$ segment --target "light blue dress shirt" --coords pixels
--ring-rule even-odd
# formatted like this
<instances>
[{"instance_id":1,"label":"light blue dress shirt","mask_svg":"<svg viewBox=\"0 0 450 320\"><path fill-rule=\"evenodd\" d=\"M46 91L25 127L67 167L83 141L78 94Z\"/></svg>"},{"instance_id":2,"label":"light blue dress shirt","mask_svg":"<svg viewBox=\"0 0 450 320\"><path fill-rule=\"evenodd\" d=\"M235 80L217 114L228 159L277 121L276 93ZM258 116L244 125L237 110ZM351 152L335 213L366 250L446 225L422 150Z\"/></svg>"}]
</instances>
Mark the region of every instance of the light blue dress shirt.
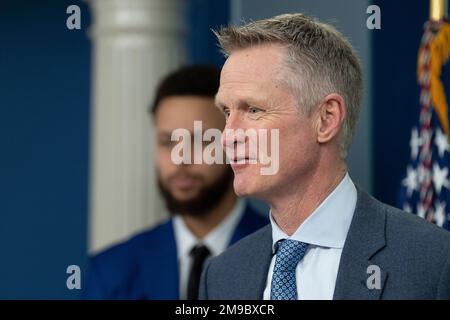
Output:
<instances>
[{"instance_id":1,"label":"light blue dress shirt","mask_svg":"<svg viewBox=\"0 0 450 320\"><path fill-rule=\"evenodd\" d=\"M357 192L354 184L347 173L340 183L331 193L298 228L291 236L286 235L278 226L270 213L270 221L272 226L273 250L276 242L282 239L291 239L307 243L309 247L304 257L296 267L297 296L299 300L331 300L333 297L341 255L356 205L357 197ZM270 265L263 297L266 301L270 299L271 283L276 255L274 255Z\"/></svg>"}]
</instances>

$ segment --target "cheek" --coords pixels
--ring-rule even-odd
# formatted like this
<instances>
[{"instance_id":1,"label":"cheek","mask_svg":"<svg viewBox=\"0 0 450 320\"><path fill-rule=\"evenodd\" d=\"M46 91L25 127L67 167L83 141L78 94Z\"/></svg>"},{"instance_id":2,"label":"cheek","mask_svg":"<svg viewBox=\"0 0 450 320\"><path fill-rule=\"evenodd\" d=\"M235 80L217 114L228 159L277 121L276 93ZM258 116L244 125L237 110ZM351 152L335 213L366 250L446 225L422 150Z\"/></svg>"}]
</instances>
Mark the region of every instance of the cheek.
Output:
<instances>
[{"instance_id":1,"label":"cheek","mask_svg":"<svg viewBox=\"0 0 450 320\"><path fill-rule=\"evenodd\" d=\"M172 163L170 156L170 152L167 152L158 150L157 152L156 159L157 166L160 177L164 178L176 171L177 166L176 165Z\"/></svg>"},{"instance_id":2,"label":"cheek","mask_svg":"<svg viewBox=\"0 0 450 320\"><path fill-rule=\"evenodd\" d=\"M314 132L311 128L306 125L302 127L298 126L291 129L280 131L280 162L290 162L288 163L302 162L309 158L314 157L316 153L317 146L316 139Z\"/></svg>"},{"instance_id":3,"label":"cheek","mask_svg":"<svg viewBox=\"0 0 450 320\"><path fill-rule=\"evenodd\" d=\"M171 148L166 147L162 146L157 146L155 151L155 157L158 162L158 163L171 161L170 160L171 154Z\"/></svg>"},{"instance_id":4,"label":"cheek","mask_svg":"<svg viewBox=\"0 0 450 320\"><path fill-rule=\"evenodd\" d=\"M199 165L192 165L189 171L195 174L202 176L205 182L209 183L216 180L219 176L225 172L225 168L227 168L222 165L212 164L211 165L207 164L203 164Z\"/></svg>"}]
</instances>

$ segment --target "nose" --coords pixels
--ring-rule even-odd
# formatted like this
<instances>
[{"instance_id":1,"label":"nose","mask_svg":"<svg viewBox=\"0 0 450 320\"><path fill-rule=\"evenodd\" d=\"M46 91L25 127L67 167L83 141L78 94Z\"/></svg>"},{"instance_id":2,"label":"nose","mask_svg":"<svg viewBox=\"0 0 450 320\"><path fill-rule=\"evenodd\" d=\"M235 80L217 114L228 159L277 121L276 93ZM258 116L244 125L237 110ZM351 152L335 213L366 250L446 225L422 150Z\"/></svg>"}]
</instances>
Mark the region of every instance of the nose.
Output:
<instances>
[{"instance_id":1,"label":"nose","mask_svg":"<svg viewBox=\"0 0 450 320\"><path fill-rule=\"evenodd\" d=\"M237 114L230 114L227 120L224 130L222 134L222 144L225 149L231 148L235 148L237 145L246 143L248 138L245 133L245 129L243 121L238 118Z\"/></svg>"}]
</instances>

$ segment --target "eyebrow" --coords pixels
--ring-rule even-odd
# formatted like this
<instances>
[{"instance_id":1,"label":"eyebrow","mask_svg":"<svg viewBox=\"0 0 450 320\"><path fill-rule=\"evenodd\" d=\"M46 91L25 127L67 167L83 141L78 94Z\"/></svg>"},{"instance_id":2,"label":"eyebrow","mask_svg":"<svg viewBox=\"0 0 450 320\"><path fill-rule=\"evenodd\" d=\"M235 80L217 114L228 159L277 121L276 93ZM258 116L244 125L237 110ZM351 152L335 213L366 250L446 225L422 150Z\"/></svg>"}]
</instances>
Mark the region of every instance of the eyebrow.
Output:
<instances>
[{"instance_id":1,"label":"eyebrow","mask_svg":"<svg viewBox=\"0 0 450 320\"><path fill-rule=\"evenodd\" d=\"M248 97L250 98L244 98L244 99L239 101L238 104L242 104L259 106L263 105L266 101L266 103L272 103L269 101L259 100L252 97L253 98ZM220 111L224 111L222 110L227 106L225 105L219 101L218 96L218 92L215 96L214 101L216 107L220 109ZM249 102L244 102L244 101L248 101Z\"/></svg>"},{"instance_id":2,"label":"eyebrow","mask_svg":"<svg viewBox=\"0 0 450 320\"><path fill-rule=\"evenodd\" d=\"M157 132L157 137L169 137L171 136L171 132L169 131L159 131L161 132Z\"/></svg>"}]
</instances>

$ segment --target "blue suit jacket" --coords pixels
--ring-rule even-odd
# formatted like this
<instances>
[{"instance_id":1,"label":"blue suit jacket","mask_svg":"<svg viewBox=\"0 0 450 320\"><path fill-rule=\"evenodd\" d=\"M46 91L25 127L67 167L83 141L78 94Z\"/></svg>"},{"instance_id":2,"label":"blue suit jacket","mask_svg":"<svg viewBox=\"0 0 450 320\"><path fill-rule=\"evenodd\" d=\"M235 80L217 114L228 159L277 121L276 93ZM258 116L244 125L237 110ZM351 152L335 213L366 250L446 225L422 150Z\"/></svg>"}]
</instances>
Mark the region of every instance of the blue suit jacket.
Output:
<instances>
[{"instance_id":1,"label":"blue suit jacket","mask_svg":"<svg viewBox=\"0 0 450 320\"><path fill-rule=\"evenodd\" d=\"M172 219L169 221L140 234L125 242L108 249L92 258L87 282L82 292L82 299L179 299L179 287L177 255L177 251ZM232 236L230 245L267 224L268 219L255 211L247 204L245 211Z\"/></svg>"},{"instance_id":2,"label":"blue suit jacket","mask_svg":"<svg viewBox=\"0 0 450 320\"><path fill-rule=\"evenodd\" d=\"M450 299L450 233L412 214L401 211L380 202L358 189L357 202L354 214L342 253L334 293L334 299ZM271 226L270 225L243 239L220 255L212 259L204 268L200 285L200 299L248 299L253 300L262 299L272 255L272 235ZM368 266L379 266L379 287L367 286L369 278L373 273Z\"/></svg>"}]
</instances>

